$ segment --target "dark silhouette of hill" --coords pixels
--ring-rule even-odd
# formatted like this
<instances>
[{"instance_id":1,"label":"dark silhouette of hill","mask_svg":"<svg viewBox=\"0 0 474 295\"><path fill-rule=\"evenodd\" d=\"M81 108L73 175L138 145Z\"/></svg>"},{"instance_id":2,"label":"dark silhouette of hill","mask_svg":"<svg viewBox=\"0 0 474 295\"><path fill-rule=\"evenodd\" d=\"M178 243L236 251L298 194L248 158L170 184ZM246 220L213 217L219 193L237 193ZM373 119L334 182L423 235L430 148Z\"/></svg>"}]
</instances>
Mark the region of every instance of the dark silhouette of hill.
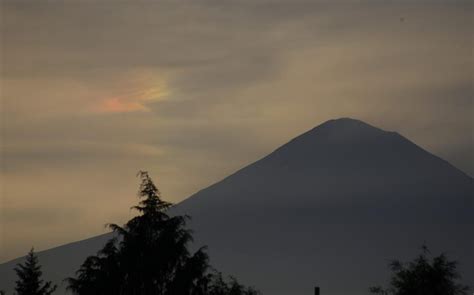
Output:
<instances>
[{"instance_id":1,"label":"dark silhouette of hill","mask_svg":"<svg viewBox=\"0 0 474 295\"><path fill-rule=\"evenodd\" d=\"M433 251L447 251L451 257L460 261L460 270L468 285L474 285L474 261L472 229L474 224L473 179L443 160L429 153L395 132L387 132L354 119L340 119L329 121L297 137L262 159L240 170L221 181L195 194L174 208L175 212L192 215L190 226L195 232L196 244L208 244L213 265L224 272L234 274L240 279L259 288L265 294L284 295L297 295L310 294L316 284L320 286L324 295L367 294L369 286L383 282L387 275L385 268L387 261L396 257L404 260L414 255L414 251L423 241L432 246ZM77 253L84 256L95 252L105 240L102 236L74 244L39 253L45 272L50 273L60 270L61 278L72 274L79 264L60 258ZM10 263L0 265L1 287L5 284Z\"/></svg>"}]
</instances>

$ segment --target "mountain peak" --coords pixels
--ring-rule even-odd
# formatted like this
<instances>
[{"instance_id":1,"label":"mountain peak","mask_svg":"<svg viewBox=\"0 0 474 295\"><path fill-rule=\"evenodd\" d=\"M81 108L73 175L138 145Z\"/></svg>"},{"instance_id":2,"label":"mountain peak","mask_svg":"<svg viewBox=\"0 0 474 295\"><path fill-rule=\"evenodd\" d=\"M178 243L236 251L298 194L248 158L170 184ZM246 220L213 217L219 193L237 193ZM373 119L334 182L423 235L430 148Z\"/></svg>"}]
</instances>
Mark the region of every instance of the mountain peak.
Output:
<instances>
[{"instance_id":1,"label":"mountain peak","mask_svg":"<svg viewBox=\"0 0 474 295\"><path fill-rule=\"evenodd\" d=\"M373 139L384 135L393 134L391 133L375 127L360 120L349 118L340 118L329 120L319 125L295 138L288 143L292 145L299 144L303 145L307 147L312 146L315 144L324 143L328 144L335 143L349 144L358 141L363 141L367 139Z\"/></svg>"},{"instance_id":2,"label":"mountain peak","mask_svg":"<svg viewBox=\"0 0 474 295\"><path fill-rule=\"evenodd\" d=\"M349 118L341 118L329 120L325 122L310 130L310 132L320 131L324 130L328 132L340 133L341 132L347 135L347 133L354 133L357 135L362 132L363 133L371 132L372 133L382 133L386 131L380 129L362 121L357 119Z\"/></svg>"},{"instance_id":3,"label":"mountain peak","mask_svg":"<svg viewBox=\"0 0 474 295\"><path fill-rule=\"evenodd\" d=\"M302 173L308 175L317 175L320 179L323 174L335 174L340 180L344 175L349 178L366 173L366 178L378 178L383 174L386 182L399 179L401 175L413 179L429 178L434 179L463 179L468 182L466 175L445 161L431 154L396 132L385 131L359 120L348 118L341 118L327 121L291 140L263 159L261 163L257 162L258 166L267 166L274 170L280 167L291 170L293 174Z\"/></svg>"},{"instance_id":4,"label":"mountain peak","mask_svg":"<svg viewBox=\"0 0 474 295\"><path fill-rule=\"evenodd\" d=\"M363 295L376 277L382 274L384 261L393 257L409 257L420 242L425 241L443 251L448 251L464 263L466 283L473 285L474 269L471 237L473 218L473 180L446 162L420 148L413 143L394 132L387 132L355 119L343 118L328 121L299 136L267 156L245 167L221 181L195 194L172 209L173 214L186 214L193 217L188 226L194 230L197 245L208 245L212 251L213 263L226 272L234 274L257 286L266 294L284 295L289 294L307 294L315 276L328 287L327 295L344 294ZM48 279L60 284L65 276L72 276L82 260L102 247L108 235L39 253L46 273L52 275ZM0 265L0 286L13 291L15 278L14 267L21 259ZM256 262L249 268L248 260ZM63 289L57 294L66 294Z\"/></svg>"},{"instance_id":5,"label":"mountain peak","mask_svg":"<svg viewBox=\"0 0 474 295\"><path fill-rule=\"evenodd\" d=\"M361 124L370 125L358 119L356 119L348 117L340 117L342 118L335 119L331 119L321 124L321 125L326 124Z\"/></svg>"}]
</instances>

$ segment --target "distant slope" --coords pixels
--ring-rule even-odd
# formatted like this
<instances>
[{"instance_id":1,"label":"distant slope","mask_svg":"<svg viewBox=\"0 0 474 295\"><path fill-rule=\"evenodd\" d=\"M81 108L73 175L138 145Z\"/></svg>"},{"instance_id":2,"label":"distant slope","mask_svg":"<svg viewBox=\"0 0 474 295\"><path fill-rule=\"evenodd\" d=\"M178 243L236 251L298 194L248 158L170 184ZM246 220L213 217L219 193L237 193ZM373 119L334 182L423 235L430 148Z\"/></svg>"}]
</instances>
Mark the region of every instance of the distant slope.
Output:
<instances>
[{"instance_id":1,"label":"distant slope","mask_svg":"<svg viewBox=\"0 0 474 295\"><path fill-rule=\"evenodd\" d=\"M84 240L67 244L43 251L37 253L39 261L42 266L43 276L44 280L53 280L58 286L58 290L53 294L65 294L66 285L63 281L67 276L72 276L82 263L86 257L93 254L102 247L113 234L105 234ZM17 279L14 269L18 263L24 263L24 257L20 257L0 265L0 290L6 290L8 295L13 294L14 283Z\"/></svg>"},{"instance_id":2,"label":"distant slope","mask_svg":"<svg viewBox=\"0 0 474 295\"><path fill-rule=\"evenodd\" d=\"M208 245L213 264L226 273L233 274L247 284L253 284L269 295L297 295L310 294L314 285L320 285L325 295L367 294L368 286L383 283L387 275L386 268L387 260L394 258L408 259L415 254L422 243L426 242L433 248L433 252L446 251L454 258L460 260L466 283L474 286L473 228L474 224L473 179L443 160L427 152L397 133L384 131L357 120L347 118L329 121L299 136L262 159L240 170L223 180L195 194L173 209L175 213L186 213L193 217L191 225L195 232L197 245ZM47 272L57 271L52 276L68 276L78 267L80 259L68 262L66 258L77 253L94 253L103 240L87 240L47 251L39 255ZM0 265L0 285L6 285L3 274L11 268L11 264Z\"/></svg>"}]
</instances>

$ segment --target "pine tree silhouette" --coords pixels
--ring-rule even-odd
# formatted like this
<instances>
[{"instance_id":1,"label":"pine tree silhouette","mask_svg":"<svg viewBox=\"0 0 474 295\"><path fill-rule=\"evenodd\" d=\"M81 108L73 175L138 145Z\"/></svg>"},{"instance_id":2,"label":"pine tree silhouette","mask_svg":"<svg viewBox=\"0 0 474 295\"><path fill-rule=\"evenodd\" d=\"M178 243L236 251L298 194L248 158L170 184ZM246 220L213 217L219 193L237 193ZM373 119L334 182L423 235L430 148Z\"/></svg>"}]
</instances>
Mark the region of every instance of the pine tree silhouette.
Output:
<instances>
[{"instance_id":1,"label":"pine tree silhouette","mask_svg":"<svg viewBox=\"0 0 474 295\"><path fill-rule=\"evenodd\" d=\"M370 288L370 292L374 294L387 295L467 295L469 288L457 282L460 276L457 270L457 261L450 261L444 253L431 259L429 258L430 252L426 245L423 245L421 254L412 261L406 264L394 259L390 264L390 268L393 272L389 288L385 289L379 286Z\"/></svg>"},{"instance_id":2,"label":"pine tree silhouette","mask_svg":"<svg viewBox=\"0 0 474 295\"><path fill-rule=\"evenodd\" d=\"M19 278L16 282L15 290L17 293L17 295L47 295L51 294L55 291L57 286L48 281L49 282L44 282L41 278L42 274L41 267L38 262L38 259L35 254L33 247L28 254L26 260L24 264L18 264L15 270L16 273Z\"/></svg>"},{"instance_id":3,"label":"pine tree silhouette","mask_svg":"<svg viewBox=\"0 0 474 295\"><path fill-rule=\"evenodd\" d=\"M121 288L119 283L123 276L120 269L118 254L118 250L116 246L116 239L110 239L104 247L103 249L98 252L97 256L90 256L85 261L78 272L78 278L68 278L67 280L69 284L68 289L72 290L75 294L88 294L92 295L109 294L120 294Z\"/></svg>"},{"instance_id":4,"label":"pine tree silhouette","mask_svg":"<svg viewBox=\"0 0 474 295\"><path fill-rule=\"evenodd\" d=\"M162 200L160 193L147 172L141 172L137 175L142 179L138 195L141 200L138 205L132 208L138 210L139 215L131 219L123 227L113 223L108 226L116 233L117 238L109 241L97 255L88 257L79 270L76 278L68 278L68 289L78 295L202 295L208 295L214 281L210 271L209 259L204 246L191 255L187 247L192 241L192 235L190 230L186 229L186 222L189 216L169 216L166 211L173 205ZM252 295L256 293L244 293L248 290L235 282L241 289L221 294L244 295Z\"/></svg>"}]
</instances>

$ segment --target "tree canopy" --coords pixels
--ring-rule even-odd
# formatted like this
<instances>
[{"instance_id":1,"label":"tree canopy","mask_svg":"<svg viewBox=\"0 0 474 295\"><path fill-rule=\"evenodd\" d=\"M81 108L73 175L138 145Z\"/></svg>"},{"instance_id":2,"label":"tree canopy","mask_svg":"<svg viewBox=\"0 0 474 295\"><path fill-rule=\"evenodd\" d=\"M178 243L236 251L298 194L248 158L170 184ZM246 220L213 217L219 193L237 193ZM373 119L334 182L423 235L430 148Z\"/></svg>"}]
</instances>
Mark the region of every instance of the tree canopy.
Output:
<instances>
[{"instance_id":1,"label":"tree canopy","mask_svg":"<svg viewBox=\"0 0 474 295\"><path fill-rule=\"evenodd\" d=\"M68 289L78 295L100 295L104 294L117 295L232 295L249 295L258 294L255 290L242 286L234 279L226 281L211 271L209 260L205 246L192 253L187 249L192 240L192 232L185 227L189 216L169 215L167 211L173 205L162 200L160 193L147 172L139 172L141 183L138 194L140 199L139 205L132 207L140 213L130 220L123 227L116 224L109 225L114 232L116 237L110 240L96 255L88 257L78 271L75 278L68 278Z\"/></svg>"},{"instance_id":2,"label":"tree canopy","mask_svg":"<svg viewBox=\"0 0 474 295\"><path fill-rule=\"evenodd\" d=\"M412 261L407 263L403 263L398 260L392 261L389 266L392 272L390 286L386 289L379 286L370 288L371 293L385 295L467 295L469 288L458 282L461 277L457 270L458 262L449 260L444 253L432 258L430 252L426 246L423 246L421 254Z\"/></svg>"},{"instance_id":3,"label":"tree canopy","mask_svg":"<svg viewBox=\"0 0 474 295\"><path fill-rule=\"evenodd\" d=\"M19 279L16 282L15 290L17 295L47 295L51 294L55 291L57 286L48 281L49 282L44 282L41 278L42 274L41 267L39 264L38 259L34 252L34 249L31 249L27 256L24 264L18 264L15 271Z\"/></svg>"}]
</instances>

